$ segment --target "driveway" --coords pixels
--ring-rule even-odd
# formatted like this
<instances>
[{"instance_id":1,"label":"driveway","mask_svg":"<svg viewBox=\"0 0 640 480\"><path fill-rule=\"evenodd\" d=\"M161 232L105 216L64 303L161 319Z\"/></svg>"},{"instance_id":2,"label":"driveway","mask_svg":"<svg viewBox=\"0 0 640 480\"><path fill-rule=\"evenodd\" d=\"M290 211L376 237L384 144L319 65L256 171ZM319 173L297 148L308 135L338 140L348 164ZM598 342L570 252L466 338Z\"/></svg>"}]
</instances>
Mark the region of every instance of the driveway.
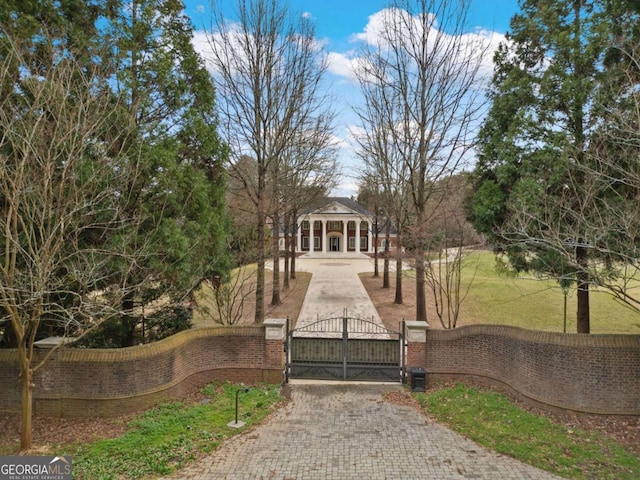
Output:
<instances>
[{"instance_id":1,"label":"driveway","mask_svg":"<svg viewBox=\"0 0 640 480\"><path fill-rule=\"evenodd\" d=\"M415 408L387 400L392 396L403 398L407 395L400 384L368 384L323 382L307 383L292 383L287 387L292 400L263 424L252 430L229 440L211 455L169 478L189 480L268 480L319 480L438 479L544 480L560 478L490 451L428 419ZM313 275L297 325L301 326L322 318L341 316L345 307L350 315L380 321L377 313L358 277L359 272L373 271L372 259L361 256L357 258L344 256L297 259L297 268L301 271L310 271Z\"/></svg>"},{"instance_id":2,"label":"driveway","mask_svg":"<svg viewBox=\"0 0 640 480\"><path fill-rule=\"evenodd\" d=\"M430 420L414 408L385 400L388 395L403 396L401 385L390 384L317 383L291 385L291 401L260 426L223 444L214 454L169 478L191 480L268 480L343 480L356 479L371 480L424 479L445 480L450 479L543 480L560 478L505 456L492 452Z\"/></svg>"},{"instance_id":3,"label":"driveway","mask_svg":"<svg viewBox=\"0 0 640 480\"><path fill-rule=\"evenodd\" d=\"M365 255L361 254L342 255L338 254L315 254L315 256L302 256L296 260L296 269L300 271L311 272L312 276L296 326L298 328L314 322L319 319L341 317L346 307L348 316L371 320L382 325L381 321L376 310L358 276L362 272L373 272L373 260Z\"/></svg>"}]
</instances>

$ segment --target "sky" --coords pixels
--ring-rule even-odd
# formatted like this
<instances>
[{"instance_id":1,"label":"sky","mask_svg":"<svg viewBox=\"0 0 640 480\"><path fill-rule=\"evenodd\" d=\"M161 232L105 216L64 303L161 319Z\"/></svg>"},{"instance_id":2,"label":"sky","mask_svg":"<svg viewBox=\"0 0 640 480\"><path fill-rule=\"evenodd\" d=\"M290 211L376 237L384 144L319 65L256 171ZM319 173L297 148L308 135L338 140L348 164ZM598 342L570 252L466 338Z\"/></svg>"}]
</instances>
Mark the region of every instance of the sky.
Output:
<instances>
[{"instance_id":1,"label":"sky","mask_svg":"<svg viewBox=\"0 0 640 480\"><path fill-rule=\"evenodd\" d=\"M352 108L361 100L357 83L350 68L359 48L369 35L375 35L376 15L388 5L388 0L290 0L291 9L295 14L304 15L314 20L318 38L324 45L329 57L329 68L327 74L327 83L335 99L334 110L337 114L335 143L340 146L337 160L343 173L336 189L332 192L332 196L355 196L357 192L357 179L355 174L360 166L352 136L357 120ZM494 49L504 39L504 35L508 30L511 17L518 12L518 0L471 0L468 32L484 37ZM211 8L208 0L185 0L185 13L193 20L197 38L211 24L210 17ZM229 12L229 19L233 20L233 10L237 0L222 0L218 3ZM490 55L485 55L486 71L489 76L492 67ZM196 48L205 49L206 42L195 41ZM205 58L207 52L202 52Z\"/></svg>"}]
</instances>

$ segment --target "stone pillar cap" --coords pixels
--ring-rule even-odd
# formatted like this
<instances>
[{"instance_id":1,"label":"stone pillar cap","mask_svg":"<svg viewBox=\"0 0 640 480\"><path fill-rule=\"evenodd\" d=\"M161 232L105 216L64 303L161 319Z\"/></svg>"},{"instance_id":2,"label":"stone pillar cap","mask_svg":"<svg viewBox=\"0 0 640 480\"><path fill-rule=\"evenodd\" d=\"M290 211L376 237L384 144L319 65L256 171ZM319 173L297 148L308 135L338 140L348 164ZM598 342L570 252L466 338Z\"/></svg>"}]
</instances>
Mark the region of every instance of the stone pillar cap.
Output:
<instances>
[{"instance_id":1,"label":"stone pillar cap","mask_svg":"<svg viewBox=\"0 0 640 480\"><path fill-rule=\"evenodd\" d=\"M283 340L285 336L285 331L286 319L277 319L272 318L264 320L265 330L265 340Z\"/></svg>"},{"instance_id":2,"label":"stone pillar cap","mask_svg":"<svg viewBox=\"0 0 640 480\"><path fill-rule=\"evenodd\" d=\"M426 343L426 331L428 330L429 326L427 322L417 321L404 321L407 329L407 342Z\"/></svg>"}]
</instances>

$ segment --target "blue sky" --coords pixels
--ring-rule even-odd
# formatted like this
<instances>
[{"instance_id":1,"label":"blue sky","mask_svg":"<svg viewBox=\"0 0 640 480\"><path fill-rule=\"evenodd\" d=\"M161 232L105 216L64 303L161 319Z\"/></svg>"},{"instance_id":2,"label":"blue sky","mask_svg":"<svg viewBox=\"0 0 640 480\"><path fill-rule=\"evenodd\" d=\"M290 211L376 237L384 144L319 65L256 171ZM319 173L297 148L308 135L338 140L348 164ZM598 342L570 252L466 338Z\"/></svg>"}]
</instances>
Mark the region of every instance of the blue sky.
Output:
<instances>
[{"instance_id":1,"label":"blue sky","mask_svg":"<svg viewBox=\"0 0 640 480\"><path fill-rule=\"evenodd\" d=\"M290 0L290 4L294 12L311 16L315 22L318 39L323 41L329 54L330 64L327 80L332 92L336 96L335 108L338 114L338 123L336 127L336 142L341 146L338 160L345 173L356 171L358 167L358 162L351 137L351 129L357 120L351 109L358 101L358 88L350 70L350 62L355 58L358 47L357 35L362 34L375 24L375 15L388 5L388 0ZM469 32L478 32L495 46L504 39L504 34L508 31L510 18L518 11L518 0L472 0L469 21ZM192 19L198 32L210 24L210 8L208 0L185 0L185 11ZM338 187L332 194L342 196L356 195L356 179L346 174ZM222 0L218 3L229 9L229 15L232 16L236 0ZM491 70L491 59L487 57L487 71ZM199 42L194 43L201 49L206 42Z\"/></svg>"}]
</instances>

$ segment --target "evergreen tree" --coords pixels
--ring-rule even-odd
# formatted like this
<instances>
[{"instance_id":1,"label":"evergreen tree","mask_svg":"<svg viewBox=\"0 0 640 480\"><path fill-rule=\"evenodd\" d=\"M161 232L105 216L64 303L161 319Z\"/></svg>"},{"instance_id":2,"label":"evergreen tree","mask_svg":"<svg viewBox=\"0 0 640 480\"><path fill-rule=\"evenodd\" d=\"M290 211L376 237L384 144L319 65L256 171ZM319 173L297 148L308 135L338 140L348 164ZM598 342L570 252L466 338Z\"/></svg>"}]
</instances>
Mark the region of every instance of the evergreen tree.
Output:
<instances>
[{"instance_id":1,"label":"evergreen tree","mask_svg":"<svg viewBox=\"0 0 640 480\"><path fill-rule=\"evenodd\" d=\"M225 250L227 225L225 213L223 163L227 151L218 138L214 86L191 42L193 27L183 12L183 2L174 0L135 0L111 5L108 25L104 30L113 47L110 58L115 94L124 101L129 112L130 124L122 126L134 133L125 149L139 152L143 173L130 188L129 212L142 212L146 221L136 226L136 234L128 236L133 242L122 247L126 249L150 249L149 261L137 266L136 278L154 278L147 288L126 299L122 321L122 346L132 345L135 341L137 327L143 319L134 307L154 302L161 297L171 299L165 306L170 309L183 303L202 279L226 274L228 262Z\"/></svg>"},{"instance_id":2,"label":"evergreen tree","mask_svg":"<svg viewBox=\"0 0 640 480\"><path fill-rule=\"evenodd\" d=\"M511 264L517 270L530 270L559 280L562 285L575 284L577 288L577 332L590 332L589 286L613 274L609 267L617 261L609 248L602 206L613 192L606 183L594 152L599 148L596 133L605 119L600 108L602 79L611 73L605 70L603 60L612 36L612 11L608 7L619 2L605 2L597 0L573 0L569 2L557 0L525 0L521 2L522 12L511 19L512 32L496 54L494 82L491 94L493 104L479 135L479 159L476 170L476 189L470 204L471 217L477 229L489 236L499 250L506 253Z\"/></svg>"},{"instance_id":3,"label":"evergreen tree","mask_svg":"<svg viewBox=\"0 0 640 480\"><path fill-rule=\"evenodd\" d=\"M0 37L0 54L5 61L0 90L17 101L28 93L19 86L25 76L46 78L57 65L62 51L74 62L72 74L77 76L78 94L86 87L84 78L92 78L94 94L111 96L112 107L94 141L108 146L107 155L124 163L113 167L130 172L130 181L120 193L126 201L120 221L129 225L127 233L87 229L79 240L96 248L118 246L124 255L110 264L111 276L126 269L137 289L129 289L123 308L125 313L117 344L133 344L141 316L135 308L162 298L170 300L166 306L169 312L176 305L182 305L201 279L225 274L227 270L224 162L226 151L218 136L214 88L208 73L192 45L192 26L183 12L183 2L173 0L124 2L111 0L40 2L7 0L0 14L4 35ZM135 271L130 271L125 258L128 253L145 251L145 261L137 260ZM13 332L7 327L4 334L13 345ZM99 275L108 283L109 271Z\"/></svg>"}]
</instances>

